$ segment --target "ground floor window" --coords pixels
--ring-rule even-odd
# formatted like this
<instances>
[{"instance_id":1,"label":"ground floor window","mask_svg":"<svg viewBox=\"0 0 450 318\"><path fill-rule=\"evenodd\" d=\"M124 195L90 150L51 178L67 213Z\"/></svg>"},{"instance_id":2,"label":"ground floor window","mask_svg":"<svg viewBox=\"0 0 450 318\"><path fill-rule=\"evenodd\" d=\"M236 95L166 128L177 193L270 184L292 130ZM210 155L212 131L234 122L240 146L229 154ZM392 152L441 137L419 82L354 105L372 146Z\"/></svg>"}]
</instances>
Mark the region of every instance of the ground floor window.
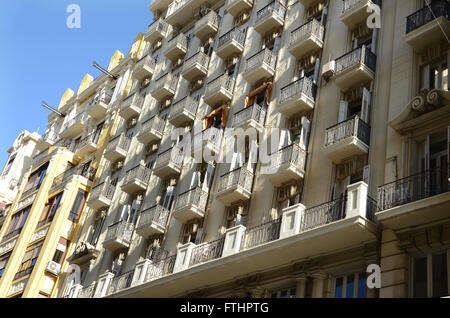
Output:
<instances>
[{"instance_id":1,"label":"ground floor window","mask_svg":"<svg viewBox=\"0 0 450 318\"><path fill-rule=\"evenodd\" d=\"M359 273L353 273L341 276L336 277L334 281L334 298L366 298L366 272L361 272Z\"/></svg>"},{"instance_id":2,"label":"ground floor window","mask_svg":"<svg viewBox=\"0 0 450 318\"><path fill-rule=\"evenodd\" d=\"M294 287L292 288L288 288L282 289L275 291L271 292L271 298L295 298L296 296L296 288Z\"/></svg>"}]
</instances>

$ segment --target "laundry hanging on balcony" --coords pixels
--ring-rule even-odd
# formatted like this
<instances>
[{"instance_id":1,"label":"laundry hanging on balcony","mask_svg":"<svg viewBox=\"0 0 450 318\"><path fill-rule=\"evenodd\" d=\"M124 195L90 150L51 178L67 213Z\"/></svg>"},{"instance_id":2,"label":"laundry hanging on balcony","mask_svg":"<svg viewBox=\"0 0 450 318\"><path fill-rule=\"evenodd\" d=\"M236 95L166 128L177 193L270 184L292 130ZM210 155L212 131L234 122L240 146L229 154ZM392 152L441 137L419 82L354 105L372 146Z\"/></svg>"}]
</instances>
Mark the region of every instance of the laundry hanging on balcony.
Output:
<instances>
[{"instance_id":1,"label":"laundry hanging on balcony","mask_svg":"<svg viewBox=\"0 0 450 318\"><path fill-rule=\"evenodd\" d=\"M223 128L225 128L229 113L230 109L230 107L226 104L216 109L208 115L203 118L203 130L205 130L209 128L213 125L214 119L215 118L219 116L221 117L221 124Z\"/></svg>"},{"instance_id":2,"label":"laundry hanging on balcony","mask_svg":"<svg viewBox=\"0 0 450 318\"><path fill-rule=\"evenodd\" d=\"M265 91L265 98L266 104L269 104L273 86L272 82L267 82L254 90L246 97L245 108L252 106L255 102L256 96Z\"/></svg>"}]
</instances>

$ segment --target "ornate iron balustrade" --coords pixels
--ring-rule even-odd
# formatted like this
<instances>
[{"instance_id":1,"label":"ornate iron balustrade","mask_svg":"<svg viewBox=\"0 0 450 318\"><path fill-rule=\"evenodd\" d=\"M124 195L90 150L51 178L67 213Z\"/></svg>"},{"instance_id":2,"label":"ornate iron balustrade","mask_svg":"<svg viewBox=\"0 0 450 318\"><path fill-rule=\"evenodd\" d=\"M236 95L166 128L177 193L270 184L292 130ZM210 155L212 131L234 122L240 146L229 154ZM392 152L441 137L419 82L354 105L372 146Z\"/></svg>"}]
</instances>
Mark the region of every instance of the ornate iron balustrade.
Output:
<instances>
[{"instance_id":1,"label":"ornate iron balustrade","mask_svg":"<svg viewBox=\"0 0 450 318\"><path fill-rule=\"evenodd\" d=\"M258 104L254 104L251 106L243 109L239 111L233 115L233 127L236 127L248 121L253 120L262 125L264 125L266 116L266 110Z\"/></svg>"},{"instance_id":2,"label":"ornate iron balustrade","mask_svg":"<svg viewBox=\"0 0 450 318\"><path fill-rule=\"evenodd\" d=\"M122 135L119 135L110 140L106 149L106 152L108 152L112 151L117 148L119 148L127 152L128 151L131 144L131 138L128 137L124 134L120 134Z\"/></svg>"},{"instance_id":3,"label":"ornate iron balustrade","mask_svg":"<svg viewBox=\"0 0 450 318\"><path fill-rule=\"evenodd\" d=\"M42 163L50 153L49 149L47 149L47 150L39 152L38 154L33 157L32 162L32 166L35 167L36 167ZM56 144L55 145L56 147Z\"/></svg>"},{"instance_id":4,"label":"ornate iron balustrade","mask_svg":"<svg viewBox=\"0 0 450 318\"><path fill-rule=\"evenodd\" d=\"M90 201L98 199L100 196L104 196L106 198L110 200L112 200L113 196L115 192L115 186L109 183L104 182L100 184L95 186L92 190L90 196Z\"/></svg>"},{"instance_id":5,"label":"ornate iron balustrade","mask_svg":"<svg viewBox=\"0 0 450 318\"><path fill-rule=\"evenodd\" d=\"M354 116L354 117L347 120L331 127L326 130L325 139L325 147L333 145L344 139L351 137L356 137L363 142L368 146L370 146L370 126L366 123L358 116Z\"/></svg>"},{"instance_id":6,"label":"ornate iron balustrade","mask_svg":"<svg viewBox=\"0 0 450 318\"><path fill-rule=\"evenodd\" d=\"M248 170L245 166L236 169L225 174L221 176L219 181L218 192L226 191L234 186L241 186L246 190L250 192L252 187L253 181L253 173Z\"/></svg>"},{"instance_id":7,"label":"ornate iron balustrade","mask_svg":"<svg viewBox=\"0 0 450 318\"><path fill-rule=\"evenodd\" d=\"M286 8L283 4L278 1L273 1L257 12L257 16L256 20L259 21L270 14L274 13L280 17L284 20L286 12Z\"/></svg>"},{"instance_id":8,"label":"ornate iron balustrade","mask_svg":"<svg viewBox=\"0 0 450 318\"><path fill-rule=\"evenodd\" d=\"M304 77L286 86L281 89L280 103L283 103L291 98L296 96L300 94L304 94L311 98L315 100L317 92L317 85L313 81L313 80L307 77Z\"/></svg>"},{"instance_id":9,"label":"ornate iron balustrade","mask_svg":"<svg viewBox=\"0 0 450 318\"><path fill-rule=\"evenodd\" d=\"M183 68L183 70L185 70L191 67L195 64L197 64L197 63L206 68L208 67L210 59L210 57L204 53L200 51L199 51L185 60Z\"/></svg>"},{"instance_id":10,"label":"ornate iron balustrade","mask_svg":"<svg viewBox=\"0 0 450 318\"><path fill-rule=\"evenodd\" d=\"M223 237L217 240L199 245L193 248L191 255L189 266L193 266L204 263L211 260L217 259L221 257L224 245L225 237Z\"/></svg>"},{"instance_id":11,"label":"ornate iron balustrade","mask_svg":"<svg viewBox=\"0 0 450 318\"><path fill-rule=\"evenodd\" d=\"M167 44L166 51L172 50L174 47L179 45L180 46L186 50L187 50L189 43L188 38L182 33L181 33L177 35L177 36L170 39Z\"/></svg>"},{"instance_id":12,"label":"ornate iron balustrade","mask_svg":"<svg viewBox=\"0 0 450 318\"><path fill-rule=\"evenodd\" d=\"M167 88L170 90L175 90L178 82L178 76L175 76L171 73L167 73L155 80L153 91L160 89L165 86L167 85Z\"/></svg>"},{"instance_id":13,"label":"ornate iron balustrade","mask_svg":"<svg viewBox=\"0 0 450 318\"><path fill-rule=\"evenodd\" d=\"M58 137L57 133L53 130L46 132L41 139L41 142L46 141L50 143L53 143L57 141L59 136Z\"/></svg>"},{"instance_id":14,"label":"ornate iron balustrade","mask_svg":"<svg viewBox=\"0 0 450 318\"><path fill-rule=\"evenodd\" d=\"M166 19L170 16L176 12L190 0L182 0L180 1L174 1L169 5L167 10Z\"/></svg>"},{"instance_id":15,"label":"ornate iron balustrade","mask_svg":"<svg viewBox=\"0 0 450 318\"><path fill-rule=\"evenodd\" d=\"M338 75L356 65L363 64L370 68L374 73L376 70L376 55L372 52L364 45L364 46L355 49L337 59L336 60L336 64L335 75Z\"/></svg>"},{"instance_id":16,"label":"ornate iron balustrade","mask_svg":"<svg viewBox=\"0 0 450 318\"><path fill-rule=\"evenodd\" d=\"M125 241L130 242L133 234L134 226L133 224L122 220L111 225L108 228L105 240L106 241L119 238Z\"/></svg>"},{"instance_id":17,"label":"ornate iron balustrade","mask_svg":"<svg viewBox=\"0 0 450 318\"><path fill-rule=\"evenodd\" d=\"M344 0L343 3L343 7L342 14L353 8L361 2L364 0ZM371 2L374 4L381 6L381 0L372 0Z\"/></svg>"},{"instance_id":18,"label":"ornate iron balustrade","mask_svg":"<svg viewBox=\"0 0 450 318\"><path fill-rule=\"evenodd\" d=\"M110 92L102 91L93 98L92 99L89 103L88 106L88 108L90 108L95 105L100 103L101 102L107 105L111 102L112 97L112 93Z\"/></svg>"},{"instance_id":19,"label":"ornate iron balustrade","mask_svg":"<svg viewBox=\"0 0 450 318\"><path fill-rule=\"evenodd\" d=\"M124 109L132 106L142 109L145 99L146 98L142 95L136 92L128 96L123 100L122 109Z\"/></svg>"},{"instance_id":20,"label":"ornate iron balustrade","mask_svg":"<svg viewBox=\"0 0 450 318\"><path fill-rule=\"evenodd\" d=\"M181 168L181 165L183 161L183 154L182 150L176 147L173 147L159 154L156 160L154 169L157 169L166 166L170 163L172 163L176 165Z\"/></svg>"},{"instance_id":21,"label":"ornate iron balustrade","mask_svg":"<svg viewBox=\"0 0 450 318\"><path fill-rule=\"evenodd\" d=\"M197 21L195 25L194 30L196 30L200 28L209 23L213 24L214 26L218 27L220 23L220 19L221 17L214 11L212 10L204 16L199 20Z\"/></svg>"},{"instance_id":22,"label":"ornate iron balustrade","mask_svg":"<svg viewBox=\"0 0 450 318\"><path fill-rule=\"evenodd\" d=\"M147 33L159 32L164 33L168 30L168 23L166 22L161 18L159 18L159 19L153 22L148 26Z\"/></svg>"},{"instance_id":23,"label":"ornate iron balustrade","mask_svg":"<svg viewBox=\"0 0 450 318\"><path fill-rule=\"evenodd\" d=\"M206 209L207 200L208 196L208 193L201 188L197 187L180 194L179 195L176 201L174 209L177 210L188 206L192 204L196 206L203 211Z\"/></svg>"},{"instance_id":24,"label":"ornate iron balustrade","mask_svg":"<svg viewBox=\"0 0 450 318\"><path fill-rule=\"evenodd\" d=\"M169 210L159 205L154 206L142 211L139 220L138 226L139 228L146 227L150 226L153 223L160 225L165 228L167 224L170 212L169 211Z\"/></svg>"},{"instance_id":25,"label":"ornate iron balustrade","mask_svg":"<svg viewBox=\"0 0 450 318\"><path fill-rule=\"evenodd\" d=\"M127 171L123 184L126 184L136 179L142 182L147 184L148 183L151 176L151 169L150 169L143 165L139 165Z\"/></svg>"},{"instance_id":26,"label":"ornate iron balustrade","mask_svg":"<svg viewBox=\"0 0 450 318\"><path fill-rule=\"evenodd\" d=\"M83 121L87 120L88 115L86 114L88 113L81 112L77 114L77 115L70 119L66 121L63 125L63 130L65 130L70 127L74 125L76 122L80 121L84 122Z\"/></svg>"},{"instance_id":27,"label":"ornate iron balustrade","mask_svg":"<svg viewBox=\"0 0 450 318\"><path fill-rule=\"evenodd\" d=\"M218 89L222 88L232 93L234 88L235 83L235 79L234 79L226 74L222 74L216 78L211 81L207 83L206 92L205 94L211 93L213 91L220 90Z\"/></svg>"},{"instance_id":28,"label":"ornate iron balustrade","mask_svg":"<svg viewBox=\"0 0 450 318\"><path fill-rule=\"evenodd\" d=\"M207 144L209 144L216 147L220 147L223 136L223 130L214 127L210 127L201 132L196 134L191 141L195 148L199 143L203 146ZM196 141L199 139L201 143Z\"/></svg>"},{"instance_id":29,"label":"ornate iron balustrade","mask_svg":"<svg viewBox=\"0 0 450 318\"><path fill-rule=\"evenodd\" d=\"M261 224L255 227L247 229L244 234L241 243L240 251L241 251L253 248L272 241L279 239L282 219L278 218L269 222Z\"/></svg>"},{"instance_id":30,"label":"ornate iron balustrade","mask_svg":"<svg viewBox=\"0 0 450 318\"><path fill-rule=\"evenodd\" d=\"M155 69L156 65L155 59L150 56L151 55L147 55L143 57L138 61L136 62L135 69L139 67L148 66L153 70Z\"/></svg>"},{"instance_id":31,"label":"ornate iron balustrade","mask_svg":"<svg viewBox=\"0 0 450 318\"><path fill-rule=\"evenodd\" d=\"M275 170L279 168L283 165L288 163L292 164L297 168L304 171L306 164L306 151L297 144L295 143L281 149L274 153L270 157L270 168Z\"/></svg>"},{"instance_id":32,"label":"ornate iron balustrade","mask_svg":"<svg viewBox=\"0 0 450 318\"><path fill-rule=\"evenodd\" d=\"M247 35L238 29L234 28L232 29L221 36L220 36L218 41L217 48L219 48L225 44L226 43L233 40L237 41L239 44L244 45L245 41L245 35Z\"/></svg>"},{"instance_id":33,"label":"ornate iron balustrade","mask_svg":"<svg viewBox=\"0 0 450 318\"><path fill-rule=\"evenodd\" d=\"M321 226L344 219L346 216L346 210L347 196L342 196L344 197L320 205L309 209L305 210L301 217L301 221L300 230L302 232L314 229Z\"/></svg>"},{"instance_id":34,"label":"ornate iron balustrade","mask_svg":"<svg viewBox=\"0 0 450 318\"><path fill-rule=\"evenodd\" d=\"M173 118L186 111L187 112L192 116L195 117L195 116L197 112L198 105L198 101L194 100L191 96L187 96L182 99L172 104L171 109L169 116L169 118Z\"/></svg>"},{"instance_id":35,"label":"ornate iron balustrade","mask_svg":"<svg viewBox=\"0 0 450 318\"><path fill-rule=\"evenodd\" d=\"M450 4L444 0L434 1L430 4L430 8L426 3L425 7L419 10L407 17L406 34L407 34L419 28L440 17L445 17L448 21L450 18Z\"/></svg>"},{"instance_id":36,"label":"ornate iron balustrade","mask_svg":"<svg viewBox=\"0 0 450 318\"><path fill-rule=\"evenodd\" d=\"M155 115L151 118L147 120L142 124L142 128L141 129L142 133L145 133L153 130L161 134L163 134L165 126L165 121L163 120L159 117Z\"/></svg>"},{"instance_id":37,"label":"ornate iron balustrade","mask_svg":"<svg viewBox=\"0 0 450 318\"><path fill-rule=\"evenodd\" d=\"M95 176L96 170L91 168L87 169L83 169L83 166L73 166L68 169L54 178L51 188L51 191L53 191L64 184L74 176L77 175L87 178L91 182Z\"/></svg>"},{"instance_id":38,"label":"ornate iron balustrade","mask_svg":"<svg viewBox=\"0 0 450 318\"><path fill-rule=\"evenodd\" d=\"M159 261L149 266L147 272L145 282L151 281L156 279L167 275L172 273L173 271L177 255L175 254Z\"/></svg>"},{"instance_id":39,"label":"ornate iron balustrade","mask_svg":"<svg viewBox=\"0 0 450 318\"><path fill-rule=\"evenodd\" d=\"M132 270L119 276L114 277L111 281L107 294L111 294L127 288L131 286L132 281L135 269Z\"/></svg>"},{"instance_id":40,"label":"ornate iron balustrade","mask_svg":"<svg viewBox=\"0 0 450 318\"><path fill-rule=\"evenodd\" d=\"M450 185L448 177L448 167L446 167L432 169L383 185L378 188L378 211L382 211L406 204L431 197L440 194L450 191Z\"/></svg>"},{"instance_id":41,"label":"ornate iron balustrade","mask_svg":"<svg viewBox=\"0 0 450 318\"><path fill-rule=\"evenodd\" d=\"M277 56L270 50L266 48L264 48L258 52L247 59L246 70L247 71L248 71L256 67L260 67L263 65L261 64L266 64L273 69L275 69L277 58Z\"/></svg>"},{"instance_id":42,"label":"ornate iron balustrade","mask_svg":"<svg viewBox=\"0 0 450 318\"><path fill-rule=\"evenodd\" d=\"M95 290L97 285L97 283L95 283L88 286L82 288L79 292L77 298L92 298L94 295Z\"/></svg>"},{"instance_id":43,"label":"ornate iron balustrade","mask_svg":"<svg viewBox=\"0 0 450 318\"><path fill-rule=\"evenodd\" d=\"M301 39L307 36L314 35L320 39L321 40L323 40L325 28L324 26L320 24L320 22L315 19L312 20L291 31L290 40L290 44L288 45L291 45L300 39Z\"/></svg>"},{"instance_id":44,"label":"ornate iron balustrade","mask_svg":"<svg viewBox=\"0 0 450 318\"><path fill-rule=\"evenodd\" d=\"M80 149L86 146L91 143L97 145L98 141L100 137L100 134L97 134L93 133L83 138L79 141L77 145L77 149Z\"/></svg>"}]
</instances>

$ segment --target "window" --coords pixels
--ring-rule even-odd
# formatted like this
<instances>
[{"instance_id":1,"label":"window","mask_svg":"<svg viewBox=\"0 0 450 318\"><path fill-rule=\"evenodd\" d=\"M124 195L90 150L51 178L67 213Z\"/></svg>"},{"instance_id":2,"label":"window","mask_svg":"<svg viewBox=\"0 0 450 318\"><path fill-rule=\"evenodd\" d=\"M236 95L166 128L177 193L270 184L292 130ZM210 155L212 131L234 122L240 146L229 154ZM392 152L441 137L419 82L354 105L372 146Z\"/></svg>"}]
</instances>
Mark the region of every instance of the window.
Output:
<instances>
[{"instance_id":1,"label":"window","mask_svg":"<svg viewBox=\"0 0 450 318\"><path fill-rule=\"evenodd\" d=\"M3 236L3 241L5 241L14 236L19 234L21 231L24 225L29 213L31 209L31 205L13 215L8 226L5 233L6 233L4 237Z\"/></svg>"},{"instance_id":2,"label":"window","mask_svg":"<svg viewBox=\"0 0 450 318\"><path fill-rule=\"evenodd\" d=\"M366 273L364 272L350 274L343 276L335 278L334 298L366 298Z\"/></svg>"},{"instance_id":3,"label":"window","mask_svg":"<svg viewBox=\"0 0 450 318\"><path fill-rule=\"evenodd\" d=\"M444 59L437 62L430 63L421 67L421 89L427 89L431 90L433 89L448 90L448 65L446 59Z\"/></svg>"},{"instance_id":4,"label":"window","mask_svg":"<svg viewBox=\"0 0 450 318\"><path fill-rule=\"evenodd\" d=\"M42 183L46 173L48 167L48 163L47 163L31 174L29 178L26 186L24 190L24 193L30 191L38 189Z\"/></svg>"},{"instance_id":5,"label":"window","mask_svg":"<svg viewBox=\"0 0 450 318\"><path fill-rule=\"evenodd\" d=\"M30 246L27 250L24 256L23 260L15 277L15 280L25 276L31 274L32 271L35 265L39 255L41 249L43 244L43 240L40 243Z\"/></svg>"},{"instance_id":6,"label":"window","mask_svg":"<svg viewBox=\"0 0 450 318\"><path fill-rule=\"evenodd\" d=\"M302 181L294 183L290 184L289 184L282 187L278 188L278 194L277 199L279 204L280 210L297 205L297 204L301 203L301 198L303 187L303 183Z\"/></svg>"},{"instance_id":7,"label":"window","mask_svg":"<svg viewBox=\"0 0 450 318\"><path fill-rule=\"evenodd\" d=\"M104 223L106 217L106 213L99 212L93 225L92 226L91 231L88 238L88 242L94 246L96 245L100 236Z\"/></svg>"},{"instance_id":8,"label":"window","mask_svg":"<svg viewBox=\"0 0 450 318\"><path fill-rule=\"evenodd\" d=\"M272 292L270 297L273 298L295 298L296 294L296 288L294 287L292 288L283 289L276 291Z\"/></svg>"},{"instance_id":9,"label":"window","mask_svg":"<svg viewBox=\"0 0 450 318\"><path fill-rule=\"evenodd\" d=\"M75 201L73 205L70 213L68 219L73 222L76 223L78 222L79 218L80 215L85 203L87 195L87 192L83 191L84 190L79 190L76 197Z\"/></svg>"},{"instance_id":10,"label":"window","mask_svg":"<svg viewBox=\"0 0 450 318\"><path fill-rule=\"evenodd\" d=\"M431 252L418 256L412 258L412 296L415 298L438 297L447 296L450 292L449 287L450 283L449 278L449 270L450 249L437 252Z\"/></svg>"},{"instance_id":11,"label":"window","mask_svg":"<svg viewBox=\"0 0 450 318\"><path fill-rule=\"evenodd\" d=\"M8 253L4 255L0 256L0 278L1 278L7 265L9 259L11 255L11 252Z\"/></svg>"},{"instance_id":12,"label":"window","mask_svg":"<svg viewBox=\"0 0 450 318\"><path fill-rule=\"evenodd\" d=\"M38 228L52 221L58 208L62 198L63 192L62 192L57 195L49 199L47 203L45 205L41 217L37 226Z\"/></svg>"},{"instance_id":13,"label":"window","mask_svg":"<svg viewBox=\"0 0 450 318\"><path fill-rule=\"evenodd\" d=\"M6 176L8 174L15 159L16 155L14 155L10 157L4 169L2 176Z\"/></svg>"},{"instance_id":14,"label":"window","mask_svg":"<svg viewBox=\"0 0 450 318\"><path fill-rule=\"evenodd\" d=\"M59 242L56 249L55 253L52 260L53 261L59 264L62 264L65 258L68 244L69 244L68 240L62 237L60 237Z\"/></svg>"}]
</instances>

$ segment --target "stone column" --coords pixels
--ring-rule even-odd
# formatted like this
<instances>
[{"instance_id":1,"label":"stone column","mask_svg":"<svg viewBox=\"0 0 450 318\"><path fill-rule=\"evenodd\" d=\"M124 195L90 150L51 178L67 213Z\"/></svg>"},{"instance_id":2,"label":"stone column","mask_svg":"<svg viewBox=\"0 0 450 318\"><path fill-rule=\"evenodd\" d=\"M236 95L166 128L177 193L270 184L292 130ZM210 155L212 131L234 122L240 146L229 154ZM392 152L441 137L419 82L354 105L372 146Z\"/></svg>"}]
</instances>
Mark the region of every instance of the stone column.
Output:
<instances>
[{"instance_id":1,"label":"stone column","mask_svg":"<svg viewBox=\"0 0 450 318\"><path fill-rule=\"evenodd\" d=\"M313 281L313 288L312 297L315 298L323 298L324 288L324 284L325 280L328 276L326 273L322 272L312 273Z\"/></svg>"},{"instance_id":2,"label":"stone column","mask_svg":"<svg viewBox=\"0 0 450 318\"><path fill-rule=\"evenodd\" d=\"M303 273L296 277L296 298L305 298L306 286L307 279L307 275L304 273Z\"/></svg>"}]
</instances>

